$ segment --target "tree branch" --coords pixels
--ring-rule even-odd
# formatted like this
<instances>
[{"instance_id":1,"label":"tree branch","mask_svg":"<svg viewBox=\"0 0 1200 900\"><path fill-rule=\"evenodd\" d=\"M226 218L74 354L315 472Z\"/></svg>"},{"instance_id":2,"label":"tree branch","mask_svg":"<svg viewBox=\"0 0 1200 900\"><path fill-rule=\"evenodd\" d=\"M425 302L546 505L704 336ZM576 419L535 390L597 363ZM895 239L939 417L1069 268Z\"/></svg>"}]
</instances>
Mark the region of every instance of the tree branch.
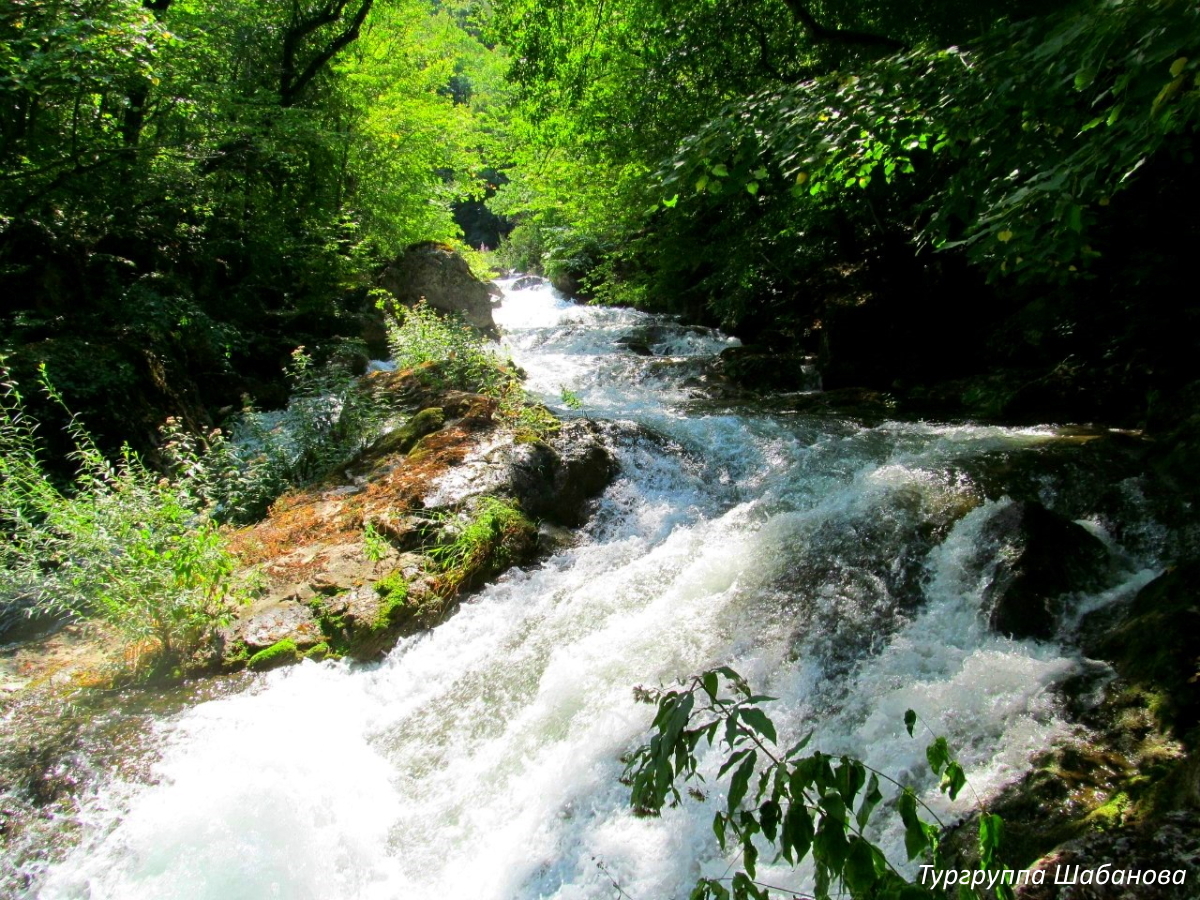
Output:
<instances>
[{"instance_id":1,"label":"tree branch","mask_svg":"<svg viewBox=\"0 0 1200 900\"><path fill-rule=\"evenodd\" d=\"M285 34L280 76L280 104L284 107L292 106L306 87L335 55L358 38L362 26L373 5L374 0L361 0L361 4L343 31L335 37L297 74L296 57L304 38L323 26L334 23L340 19L350 0L330 0L308 18L295 23Z\"/></svg>"},{"instance_id":2,"label":"tree branch","mask_svg":"<svg viewBox=\"0 0 1200 900\"><path fill-rule=\"evenodd\" d=\"M802 0L782 0L791 12L795 21L802 25L814 41L844 44L854 44L896 51L907 49L908 45L904 42L887 36L850 29L828 28L817 21Z\"/></svg>"}]
</instances>

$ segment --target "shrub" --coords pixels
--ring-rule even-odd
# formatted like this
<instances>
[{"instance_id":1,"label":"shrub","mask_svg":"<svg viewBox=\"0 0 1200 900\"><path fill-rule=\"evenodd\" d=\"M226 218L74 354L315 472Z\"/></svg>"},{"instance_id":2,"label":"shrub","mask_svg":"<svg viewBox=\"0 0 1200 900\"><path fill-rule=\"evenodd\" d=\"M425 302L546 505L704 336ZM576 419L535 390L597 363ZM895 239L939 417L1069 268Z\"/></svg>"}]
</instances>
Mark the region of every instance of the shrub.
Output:
<instances>
[{"instance_id":1,"label":"shrub","mask_svg":"<svg viewBox=\"0 0 1200 900\"><path fill-rule=\"evenodd\" d=\"M162 431L164 455L174 475L188 486L218 521L242 524L255 521L264 515L272 502L290 486L309 483L351 459L375 439L391 411L385 397L360 389L357 379L336 362L318 367L302 346L293 351L288 373L293 392L285 411L272 413L246 408L235 422L230 435L218 429L201 436L188 432L177 419L169 419Z\"/></svg>"},{"instance_id":2,"label":"shrub","mask_svg":"<svg viewBox=\"0 0 1200 900\"><path fill-rule=\"evenodd\" d=\"M490 350L479 333L458 317L441 315L423 301L410 308L382 301L388 314L389 344L393 360L399 369L427 369L425 377L439 386L479 392L495 391L506 382L516 380L511 365Z\"/></svg>"},{"instance_id":3,"label":"shrub","mask_svg":"<svg viewBox=\"0 0 1200 900\"><path fill-rule=\"evenodd\" d=\"M0 576L5 596L27 598L31 614L80 616L96 615L115 626L133 646L135 664L145 650L170 662L196 646L207 629L221 622L229 612L228 584L235 565L215 524L185 480L171 482L148 469L127 447L114 465L105 458L81 423L72 416L68 428L77 472L71 485L57 485L43 468L36 423L26 413L21 395L0 362L0 484ZM43 373L42 387L54 403L63 403Z\"/></svg>"}]
</instances>

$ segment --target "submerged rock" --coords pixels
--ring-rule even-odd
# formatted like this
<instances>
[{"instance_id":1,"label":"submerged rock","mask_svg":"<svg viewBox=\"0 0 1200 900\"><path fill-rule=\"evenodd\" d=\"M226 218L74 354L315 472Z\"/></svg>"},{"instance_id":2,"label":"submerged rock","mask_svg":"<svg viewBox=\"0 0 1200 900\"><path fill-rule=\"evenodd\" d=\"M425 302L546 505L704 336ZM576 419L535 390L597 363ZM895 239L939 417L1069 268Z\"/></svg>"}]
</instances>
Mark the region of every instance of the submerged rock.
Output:
<instances>
[{"instance_id":1,"label":"submerged rock","mask_svg":"<svg viewBox=\"0 0 1200 900\"><path fill-rule=\"evenodd\" d=\"M1054 636L1062 610L1064 594L1098 589L1108 578L1109 554L1104 544L1084 528L1034 502L1014 502L995 516L989 525L1005 546L1001 563L993 580L985 592L985 602L990 606L989 623L995 631L1016 638L1049 639Z\"/></svg>"}]
</instances>

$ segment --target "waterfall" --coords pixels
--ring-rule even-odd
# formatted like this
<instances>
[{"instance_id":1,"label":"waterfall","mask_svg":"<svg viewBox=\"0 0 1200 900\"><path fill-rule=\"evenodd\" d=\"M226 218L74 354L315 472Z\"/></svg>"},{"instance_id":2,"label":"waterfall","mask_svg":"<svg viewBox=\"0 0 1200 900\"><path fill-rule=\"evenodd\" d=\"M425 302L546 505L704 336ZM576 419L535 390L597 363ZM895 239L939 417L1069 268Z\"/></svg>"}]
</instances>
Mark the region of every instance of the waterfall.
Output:
<instances>
[{"instance_id":1,"label":"waterfall","mask_svg":"<svg viewBox=\"0 0 1200 900\"><path fill-rule=\"evenodd\" d=\"M560 412L616 423L610 433L621 469L574 547L489 585L434 631L406 638L378 665L309 662L255 677L246 688L157 721L145 738L157 757L148 777L102 777L73 820L74 848L33 869L30 896L49 898L403 898L407 900L600 900L620 889L633 900L685 898L696 878L728 871L709 830L712 811L724 802L713 753L704 759L705 793L651 819L633 816L620 778L623 755L647 736L652 709L632 702L633 685L667 683L717 664L730 664L776 701L768 705L784 741L814 728L813 748L856 755L916 788L946 821L970 811L974 793L946 801L923 768L926 739L908 737L901 717L911 707L958 751L975 793L986 798L1026 770L1034 753L1068 730L1053 688L1079 667L1074 653L1055 643L1010 640L989 632L980 606L996 557L986 525L1009 501L985 502L959 463L1055 441L1055 430L889 422L872 428L851 420L795 416L696 402L695 387L709 359L736 340L630 310L575 306L545 286L509 280L495 317L531 391ZM763 881L801 889L808 875L779 866L759 869ZM903 861L902 834L884 824L876 836L897 864ZM1134 590L1152 574L1143 560L1111 597ZM634 353L621 339L636 331L653 355ZM562 409L564 387L582 401L579 412Z\"/></svg>"}]
</instances>

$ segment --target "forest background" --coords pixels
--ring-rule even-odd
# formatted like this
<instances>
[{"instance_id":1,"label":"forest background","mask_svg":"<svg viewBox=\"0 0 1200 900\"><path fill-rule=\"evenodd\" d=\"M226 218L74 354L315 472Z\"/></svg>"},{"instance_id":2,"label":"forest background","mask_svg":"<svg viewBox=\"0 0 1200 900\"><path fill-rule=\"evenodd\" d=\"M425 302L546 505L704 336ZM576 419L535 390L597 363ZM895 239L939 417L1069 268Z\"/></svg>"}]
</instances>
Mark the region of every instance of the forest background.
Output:
<instances>
[{"instance_id":1,"label":"forest background","mask_svg":"<svg viewBox=\"0 0 1200 900\"><path fill-rule=\"evenodd\" d=\"M492 263L545 274L580 297L673 312L732 331L777 361L748 374L770 390L796 387L802 356L818 355L827 387L864 386L935 412L1007 419L1093 420L1171 430L1189 422L1195 408L1196 303L1189 254L1197 244L1195 148L1200 97L1200 8L1181 0L1035 4L1020 0L973 4L812 0L306 0L13 0L0 18L0 345L17 380L31 384L38 364L110 450L125 442L151 455L168 414L199 431L247 401L268 408L285 402L284 368L297 344L324 359L360 335L377 273L406 247L428 240L502 249ZM63 414L47 402L33 412L53 423Z\"/></svg>"}]
</instances>

